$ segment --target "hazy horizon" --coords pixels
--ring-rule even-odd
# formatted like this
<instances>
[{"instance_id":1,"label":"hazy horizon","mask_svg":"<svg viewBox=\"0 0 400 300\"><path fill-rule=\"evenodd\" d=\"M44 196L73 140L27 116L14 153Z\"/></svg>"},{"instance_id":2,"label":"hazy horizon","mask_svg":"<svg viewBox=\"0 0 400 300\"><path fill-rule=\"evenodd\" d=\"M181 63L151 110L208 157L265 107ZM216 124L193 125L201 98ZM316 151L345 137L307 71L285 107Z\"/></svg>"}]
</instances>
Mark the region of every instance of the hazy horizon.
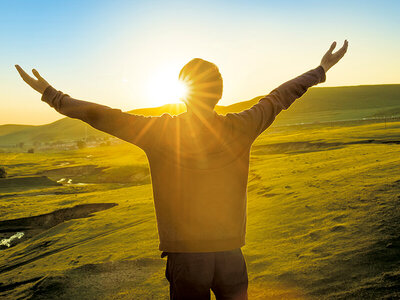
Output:
<instances>
[{"instance_id":1,"label":"hazy horizon","mask_svg":"<svg viewBox=\"0 0 400 300\"><path fill-rule=\"evenodd\" d=\"M400 85L400 83L391 83L387 84L371 84L349 85L332 86L316 87L312 87L313 89L326 88L333 88L352 87L365 86L396 85ZM38 126L53 123L67 117L63 115L59 114L59 118L48 122L36 124L14 123L8 123L0 124L0 126L5 125L27 125ZM126 110L126 112L130 111L139 110L143 110L150 109L160 107L168 105L181 104L185 104L176 102L174 103L168 103L160 105L154 106L144 107L140 107ZM246 99L237 101L226 105L218 104L217 105L217 106L224 107L232 105L237 103L249 101L257 97L263 95L259 95L257 96L256 96L251 99Z\"/></svg>"},{"instance_id":2,"label":"hazy horizon","mask_svg":"<svg viewBox=\"0 0 400 300\"><path fill-rule=\"evenodd\" d=\"M316 86L315 86L310 89L314 89L337 88L345 88L356 87L379 86L387 86L400 85L400 83L395 83L391 84L379 84L357 85L353 85L331 86L322 86L324 87ZM183 102L177 102L173 103L168 103L156 106L142 107L124 110L127 112L139 110L150 110L156 108L156 109L162 107L177 104L185 105L184 104ZM8 123L0 124L0 126L5 125L17 125L38 126L53 123L62 119L66 118L68 117L61 114L59 114L59 118L48 122L36 124L13 123ZM245 99L241 100L225 105L220 104L218 103L216 107L228 107L234 104L250 101L258 97L262 96L264 95L258 95L250 99ZM168 113L167 110L166 113Z\"/></svg>"}]
</instances>

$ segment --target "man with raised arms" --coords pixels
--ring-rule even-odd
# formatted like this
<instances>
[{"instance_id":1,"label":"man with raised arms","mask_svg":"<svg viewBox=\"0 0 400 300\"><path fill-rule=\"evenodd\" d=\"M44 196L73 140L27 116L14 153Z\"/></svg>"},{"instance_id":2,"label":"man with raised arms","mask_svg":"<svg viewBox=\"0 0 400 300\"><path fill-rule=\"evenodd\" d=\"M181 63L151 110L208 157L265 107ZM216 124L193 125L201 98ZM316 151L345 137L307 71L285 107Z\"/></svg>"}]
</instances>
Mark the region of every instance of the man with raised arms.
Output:
<instances>
[{"instance_id":1,"label":"man with raised arms","mask_svg":"<svg viewBox=\"0 0 400 300\"><path fill-rule=\"evenodd\" d=\"M326 72L341 59L348 49L348 43L346 39L344 45L334 54L335 41L320 61L320 65L281 85L262 98L252 107L239 113L218 114L213 110L222 95L223 80L217 66L207 61L197 58L190 61L182 69L178 77L188 86L188 93L183 100L188 111L175 116L165 114L155 117L129 114L117 109L73 98L54 88L33 68L35 79L28 75L20 66L16 67L23 80L42 95L41 99L63 115L81 120L100 130L138 146L145 151L150 165L154 202L162 257L167 256L166 276L170 284L170 299L210 299L210 289L215 293L217 299L247 299L248 278L246 264L240 248L245 244L247 191L250 149L253 142L274 120L283 109L287 109L311 87L326 80Z\"/></svg>"}]
</instances>

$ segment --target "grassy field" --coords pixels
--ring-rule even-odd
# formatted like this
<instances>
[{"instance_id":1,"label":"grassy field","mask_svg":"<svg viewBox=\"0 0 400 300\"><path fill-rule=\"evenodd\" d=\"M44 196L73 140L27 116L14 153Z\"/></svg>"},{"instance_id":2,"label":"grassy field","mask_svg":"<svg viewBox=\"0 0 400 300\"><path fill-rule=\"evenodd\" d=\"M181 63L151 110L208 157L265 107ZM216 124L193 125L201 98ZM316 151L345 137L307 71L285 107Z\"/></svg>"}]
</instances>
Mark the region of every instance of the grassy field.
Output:
<instances>
[{"instance_id":1,"label":"grassy field","mask_svg":"<svg viewBox=\"0 0 400 300\"><path fill-rule=\"evenodd\" d=\"M326 127L322 125L278 127L270 128L258 138L252 149L248 189L248 219L246 245L243 250L247 262L249 277L249 299L373 299L400 297L400 147L400 122L361 125ZM168 285L164 275L166 259L160 259L157 230L147 160L143 151L123 141L122 144L69 151L34 153L0 153L0 161L10 177L23 176L30 178L28 182L20 185L4 179L0 180L0 233L4 239L17 232L24 232L24 237L13 241L12 246L0 249L0 298L63 299L168 299ZM50 184L47 178L55 182L60 181L61 185Z\"/></svg>"}]
</instances>

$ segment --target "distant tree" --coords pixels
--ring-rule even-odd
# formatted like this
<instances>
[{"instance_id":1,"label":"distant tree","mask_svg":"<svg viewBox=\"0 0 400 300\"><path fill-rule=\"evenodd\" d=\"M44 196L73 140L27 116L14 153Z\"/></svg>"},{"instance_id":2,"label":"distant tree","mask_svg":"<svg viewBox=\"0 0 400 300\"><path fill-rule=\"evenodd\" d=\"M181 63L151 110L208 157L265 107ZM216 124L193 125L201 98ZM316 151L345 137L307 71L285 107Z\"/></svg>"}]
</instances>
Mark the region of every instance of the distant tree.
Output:
<instances>
[{"instance_id":1,"label":"distant tree","mask_svg":"<svg viewBox=\"0 0 400 300\"><path fill-rule=\"evenodd\" d=\"M20 148L23 148L24 144L24 142L20 142L18 144L17 142L17 146Z\"/></svg>"},{"instance_id":2,"label":"distant tree","mask_svg":"<svg viewBox=\"0 0 400 300\"><path fill-rule=\"evenodd\" d=\"M76 142L78 148L81 149L85 148L87 145L85 141L81 140L80 140Z\"/></svg>"},{"instance_id":3,"label":"distant tree","mask_svg":"<svg viewBox=\"0 0 400 300\"><path fill-rule=\"evenodd\" d=\"M28 153L34 153L34 148L29 148L27 152Z\"/></svg>"},{"instance_id":4,"label":"distant tree","mask_svg":"<svg viewBox=\"0 0 400 300\"><path fill-rule=\"evenodd\" d=\"M7 174L7 173L4 167L0 167L0 178L6 178Z\"/></svg>"}]
</instances>

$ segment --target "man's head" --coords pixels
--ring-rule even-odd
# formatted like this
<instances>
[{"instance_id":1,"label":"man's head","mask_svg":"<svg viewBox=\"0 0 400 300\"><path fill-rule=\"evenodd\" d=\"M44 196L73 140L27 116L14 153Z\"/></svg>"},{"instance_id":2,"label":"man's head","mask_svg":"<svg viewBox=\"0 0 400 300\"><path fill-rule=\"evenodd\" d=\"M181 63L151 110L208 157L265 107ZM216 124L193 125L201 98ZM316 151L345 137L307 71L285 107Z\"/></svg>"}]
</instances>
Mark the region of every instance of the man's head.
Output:
<instances>
[{"instance_id":1,"label":"man's head","mask_svg":"<svg viewBox=\"0 0 400 300\"><path fill-rule=\"evenodd\" d=\"M222 77L216 65L212 63L199 58L195 58L190 61L184 66L180 72L179 77L188 87L188 92L184 101L187 105L202 108L209 109L209 108L213 109L222 96L223 86L223 82Z\"/></svg>"}]
</instances>

